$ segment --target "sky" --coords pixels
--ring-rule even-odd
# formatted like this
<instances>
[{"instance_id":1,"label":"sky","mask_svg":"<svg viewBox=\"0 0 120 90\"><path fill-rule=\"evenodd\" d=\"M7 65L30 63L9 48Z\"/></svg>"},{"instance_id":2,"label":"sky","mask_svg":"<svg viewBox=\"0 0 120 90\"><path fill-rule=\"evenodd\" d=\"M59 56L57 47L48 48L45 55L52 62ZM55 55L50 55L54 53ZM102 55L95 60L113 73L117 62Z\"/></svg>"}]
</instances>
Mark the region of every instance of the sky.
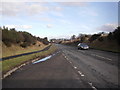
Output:
<instances>
[{"instance_id":1,"label":"sky","mask_svg":"<svg viewBox=\"0 0 120 90\"><path fill-rule=\"evenodd\" d=\"M17 31L26 31L32 34L33 35L41 37L41 38L48 37L48 39L57 38L69 38L73 35L79 35L80 33L85 34L92 34L102 32L112 32L118 25L118 2L1 2L0 5L0 15L2 22L0 22L0 26L5 26L11 28L16 28Z\"/></svg>"}]
</instances>

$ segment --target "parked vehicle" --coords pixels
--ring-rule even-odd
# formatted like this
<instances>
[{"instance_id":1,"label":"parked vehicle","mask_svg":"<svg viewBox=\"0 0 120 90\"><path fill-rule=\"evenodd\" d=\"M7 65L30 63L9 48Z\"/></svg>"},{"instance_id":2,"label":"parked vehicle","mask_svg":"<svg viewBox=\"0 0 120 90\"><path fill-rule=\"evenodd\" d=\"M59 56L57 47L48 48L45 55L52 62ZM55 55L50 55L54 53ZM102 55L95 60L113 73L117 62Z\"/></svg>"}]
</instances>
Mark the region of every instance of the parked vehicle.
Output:
<instances>
[{"instance_id":1,"label":"parked vehicle","mask_svg":"<svg viewBox=\"0 0 120 90\"><path fill-rule=\"evenodd\" d=\"M84 49L85 50L89 49L89 46L87 44L83 43L79 43L78 46L78 51L80 49Z\"/></svg>"}]
</instances>

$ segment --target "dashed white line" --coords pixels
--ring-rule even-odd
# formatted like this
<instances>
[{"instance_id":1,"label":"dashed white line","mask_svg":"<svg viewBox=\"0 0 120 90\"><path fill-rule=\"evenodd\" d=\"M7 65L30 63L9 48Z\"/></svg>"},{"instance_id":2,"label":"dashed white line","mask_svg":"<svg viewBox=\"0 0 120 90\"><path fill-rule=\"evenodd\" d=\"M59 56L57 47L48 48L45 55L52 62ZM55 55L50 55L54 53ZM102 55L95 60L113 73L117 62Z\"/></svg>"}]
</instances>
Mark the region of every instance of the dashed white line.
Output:
<instances>
[{"instance_id":1,"label":"dashed white line","mask_svg":"<svg viewBox=\"0 0 120 90\"><path fill-rule=\"evenodd\" d=\"M98 90L91 84L93 83L88 82L88 83L94 90Z\"/></svg>"},{"instance_id":2,"label":"dashed white line","mask_svg":"<svg viewBox=\"0 0 120 90\"><path fill-rule=\"evenodd\" d=\"M80 76L85 76L83 74Z\"/></svg>"},{"instance_id":3,"label":"dashed white line","mask_svg":"<svg viewBox=\"0 0 120 90\"><path fill-rule=\"evenodd\" d=\"M84 76L84 74L82 74L79 70L78 73L82 76Z\"/></svg>"},{"instance_id":4,"label":"dashed white line","mask_svg":"<svg viewBox=\"0 0 120 90\"><path fill-rule=\"evenodd\" d=\"M76 69L78 68L74 66L74 69Z\"/></svg>"},{"instance_id":5,"label":"dashed white line","mask_svg":"<svg viewBox=\"0 0 120 90\"><path fill-rule=\"evenodd\" d=\"M66 58L67 58L65 55L63 56Z\"/></svg>"}]
</instances>

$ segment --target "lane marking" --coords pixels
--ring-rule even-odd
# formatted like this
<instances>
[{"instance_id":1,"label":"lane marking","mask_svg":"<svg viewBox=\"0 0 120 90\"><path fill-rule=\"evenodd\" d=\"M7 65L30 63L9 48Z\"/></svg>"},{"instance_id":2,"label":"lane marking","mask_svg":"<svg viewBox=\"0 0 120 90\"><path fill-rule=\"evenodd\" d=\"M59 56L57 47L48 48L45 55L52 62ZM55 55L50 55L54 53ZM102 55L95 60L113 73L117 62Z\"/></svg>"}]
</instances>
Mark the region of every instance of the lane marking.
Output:
<instances>
[{"instance_id":1,"label":"lane marking","mask_svg":"<svg viewBox=\"0 0 120 90\"><path fill-rule=\"evenodd\" d=\"M85 76L85 75L80 72L79 70L78 72L82 77ZM68 60L69 60L66 56L66 55L63 54L63 55L67 61ZM77 69L77 67L75 66L72 67L75 69ZM68 62L72 64L72 63L73 62L69 61Z\"/></svg>"},{"instance_id":2,"label":"lane marking","mask_svg":"<svg viewBox=\"0 0 120 90\"><path fill-rule=\"evenodd\" d=\"M78 72L81 76L85 76L86 75L82 74L79 70Z\"/></svg>"},{"instance_id":3,"label":"lane marking","mask_svg":"<svg viewBox=\"0 0 120 90\"><path fill-rule=\"evenodd\" d=\"M70 60L68 58L65 59Z\"/></svg>"},{"instance_id":4,"label":"lane marking","mask_svg":"<svg viewBox=\"0 0 120 90\"><path fill-rule=\"evenodd\" d=\"M91 84L93 83L89 82L88 83L94 90L98 90Z\"/></svg>"},{"instance_id":5,"label":"lane marking","mask_svg":"<svg viewBox=\"0 0 120 90\"><path fill-rule=\"evenodd\" d=\"M66 58L65 54L64 57Z\"/></svg>"},{"instance_id":6,"label":"lane marking","mask_svg":"<svg viewBox=\"0 0 120 90\"><path fill-rule=\"evenodd\" d=\"M112 59L105 57L99 55L93 54L90 55L94 56L105 59L112 61Z\"/></svg>"},{"instance_id":7,"label":"lane marking","mask_svg":"<svg viewBox=\"0 0 120 90\"><path fill-rule=\"evenodd\" d=\"M74 69L76 69L78 68L74 66Z\"/></svg>"}]
</instances>

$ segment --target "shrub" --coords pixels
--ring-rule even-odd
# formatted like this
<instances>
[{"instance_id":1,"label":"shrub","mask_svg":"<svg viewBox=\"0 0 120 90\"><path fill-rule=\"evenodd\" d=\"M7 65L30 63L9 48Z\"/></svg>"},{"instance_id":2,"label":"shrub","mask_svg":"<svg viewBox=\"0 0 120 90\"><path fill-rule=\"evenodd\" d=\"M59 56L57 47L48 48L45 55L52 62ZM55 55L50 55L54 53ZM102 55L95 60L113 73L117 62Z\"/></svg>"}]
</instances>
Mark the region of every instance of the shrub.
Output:
<instances>
[{"instance_id":1,"label":"shrub","mask_svg":"<svg viewBox=\"0 0 120 90\"><path fill-rule=\"evenodd\" d=\"M98 39L100 42L104 41L104 38L103 37L99 37Z\"/></svg>"},{"instance_id":2,"label":"shrub","mask_svg":"<svg viewBox=\"0 0 120 90\"><path fill-rule=\"evenodd\" d=\"M31 43L34 45L37 43L35 42Z\"/></svg>"},{"instance_id":3,"label":"shrub","mask_svg":"<svg viewBox=\"0 0 120 90\"><path fill-rule=\"evenodd\" d=\"M24 48L25 48L30 45L29 43L25 42L19 45Z\"/></svg>"},{"instance_id":4,"label":"shrub","mask_svg":"<svg viewBox=\"0 0 120 90\"><path fill-rule=\"evenodd\" d=\"M112 40L113 38L113 34L114 33L110 32L107 37L108 40Z\"/></svg>"},{"instance_id":5,"label":"shrub","mask_svg":"<svg viewBox=\"0 0 120 90\"><path fill-rule=\"evenodd\" d=\"M92 42L101 36L101 34L95 34L93 35L89 38L89 41Z\"/></svg>"},{"instance_id":6,"label":"shrub","mask_svg":"<svg viewBox=\"0 0 120 90\"><path fill-rule=\"evenodd\" d=\"M6 41L3 43L8 47L12 46L11 45L11 43Z\"/></svg>"}]
</instances>

